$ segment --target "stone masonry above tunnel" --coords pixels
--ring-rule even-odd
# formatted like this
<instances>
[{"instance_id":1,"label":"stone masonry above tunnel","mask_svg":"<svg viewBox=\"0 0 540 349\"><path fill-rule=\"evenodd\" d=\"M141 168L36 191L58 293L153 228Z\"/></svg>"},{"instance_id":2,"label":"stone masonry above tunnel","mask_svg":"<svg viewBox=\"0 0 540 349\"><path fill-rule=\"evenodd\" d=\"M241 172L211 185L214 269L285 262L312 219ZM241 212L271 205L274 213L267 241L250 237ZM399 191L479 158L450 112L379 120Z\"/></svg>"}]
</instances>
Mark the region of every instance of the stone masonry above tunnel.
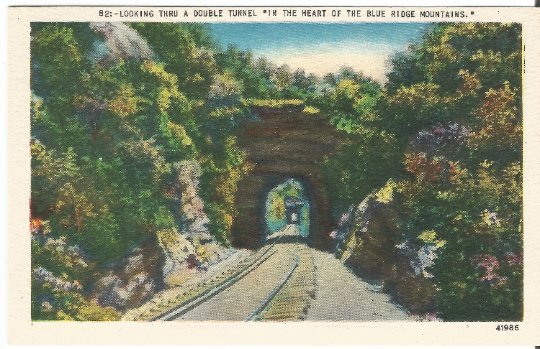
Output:
<instances>
[{"instance_id":1,"label":"stone masonry above tunnel","mask_svg":"<svg viewBox=\"0 0 540 349\"><path fill-rule=\"evenodd\" d=\"M253 109L258 118L246 124L239 135L239 146L246 151L252 170L238 185L236 200L238 211L241 212L233 223L232 238L233 244L240 247L255 248L264 241L264 206L267 193L278 184L289 178L299 179L304 185L310 204L310 231L308 240L312 245L322 249L330 248L331 242L329 235L333 222L330 212L329 201L321 167L324 157L331 155L336 146L340 141L335 129L324 116L303 113L302 108L291 107L285 108L261 108Z\"/></svg>"}]
</instances>

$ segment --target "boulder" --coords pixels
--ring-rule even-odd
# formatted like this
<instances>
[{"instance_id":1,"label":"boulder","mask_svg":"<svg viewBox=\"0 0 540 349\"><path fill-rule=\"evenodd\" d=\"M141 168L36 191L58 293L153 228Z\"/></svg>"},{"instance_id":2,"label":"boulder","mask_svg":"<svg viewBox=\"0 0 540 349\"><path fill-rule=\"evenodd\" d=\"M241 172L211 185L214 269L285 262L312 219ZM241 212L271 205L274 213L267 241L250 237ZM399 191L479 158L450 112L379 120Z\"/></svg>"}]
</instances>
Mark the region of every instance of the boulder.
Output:
<instances>
[{"instance_id":1,"label":"boulder","mask_svg":"<svg viewBox=\"0 0 540 349\"><path fill-rule=\"evenodd\" d=\"M396 224L396 216L392 208L392 199L393 182L389 182L385 187L369 195L356 207L350 208L341 218L336 229L331 235L335 237L336 243L336 253L342 262L348 265L356 272L367 278L379 281L383 281L392 277L392 271L394 263L394 252L398 230Z\"/></svg>"},{"instance_id":2,"label":"boulder","mask_svg":"<svg viewBox=\"0 0 540 349\"><path fill-rule=\"evenodd\" d=\"M163 230L158 232L158 240L165 257L165 261L162 270L163 276L163 280L166 286L177 286L189 279L196 270L193 270L196 265L191 256L195 256L195 248L189 240L175 229L168 230Z\"/></svg>"},{"instance_id":3,"label":"boulder","mask_svg":"<svg viewBox=\"0 0 540 349\"><path fill-rule=\"evenodd\" d=\"M204 203L202 199L198 194L201 174L202 170L199 164L195 161L186 160L175 164L174 167L177 175L176 186L179 213L182 223L182 233L192 240L196 239L204 241L213 239L208 229L209 219L204 210Z\"/></svg>"},{"instance_id":4,"label":"boulder","mask_svg":"<svg viewBox=\"0 0 540 349\"><path fill-rule=\"evenodd\" d=\"M132 249L128 255L112 264L108 266L109 271L108 274L100 278L94 285L92 293L92 298L96 300L101 306L111 306L119 310L123 310L139 306L148 300L157 291L163 287L162 275L162 267L164 263L163 251L157 245L156 239L151 239L139 247Z\"/></svg>"},{"instance_id":5,"label":"boulder","mask_svg":"<svg viewBox=\"0 0 540 349\"><path fill-rule=\"evenodd\" d=\"M434 250L430 245L423 246L418 250L405 242L401 242L397 221L398 217L394 202L394 191L395 185L393 181L389 181L385 186L367 196L358 206L352 207L343 214L331 236L335 239L335 255L354 272L365 279L382 284L383 290L389 293L395 301L404 306L413 313L431 313L435 311L435 297L436 289L431 279L432 275L428 273L426 269L433 264Z\"/></svg>"},{"instance_id":6,"label":"boulder","mask_svg":"<svg viewBox=\"0 0 540 349\"><path fill-rule=\"evenodd\" d=\"M133 29L124 23L116 22L94 22L89 24L91 30L98 34L99 39L96 39L93 44L92 49L89 55L94 62L102 64L109 64L117 62L121 60L148 60L155 59L155 56L146 40Z\"/></svg>"},{"instance_id":7,"label":"boulder","mask_svg":"<svg viewBox=\"0 0 540 349\"><path fill-rule=\"evenodd\" d=\"M100 305L105 306L111 306L118 309L121 309L125 307L126 299L124 292L122 292L122 280L118 276L113 274L111 271L109 274L99 279L96 283L94 287L94 298Z\"/></svg>"}]
</instances>

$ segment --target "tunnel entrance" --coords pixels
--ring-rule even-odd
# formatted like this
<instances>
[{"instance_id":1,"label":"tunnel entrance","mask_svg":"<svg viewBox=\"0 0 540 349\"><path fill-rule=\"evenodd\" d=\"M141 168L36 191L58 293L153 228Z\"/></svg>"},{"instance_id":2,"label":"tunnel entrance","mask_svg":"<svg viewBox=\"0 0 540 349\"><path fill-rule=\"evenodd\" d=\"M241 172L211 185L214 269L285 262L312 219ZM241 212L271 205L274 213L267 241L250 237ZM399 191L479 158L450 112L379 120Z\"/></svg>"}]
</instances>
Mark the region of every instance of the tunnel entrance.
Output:
<instances>
[{"instance_id":1,"label":"tunnel entrance","mask_svg":"<svg viewBox=\"0 0 540 349\"><path fill-rule=\"evenodd\" d=\"M267 195L265 206L265 231L267 238L284 231L287 226L294 226L294 229L289 229L288 234L297 234L305 238L309 236L309 214L310 206L307 194L301 182L294 179L289 179L270 190Z\"/></svg>"},{"instance_id":2,"label":"tunnel entrance","mask_svg":"<svg viewBox=\"0 0 540 349\"><path fill-rule=\"evenodd\" d=\"M236 195L236 204L237 214L233 222L231 240L234 246L245 248L256 248L265 243L270 229L267 220L267 197L274 188L292 179L301 184L304 197L289 196L290 205L288 220L292 223L297 219L301 225L306 217L302 218L302 212L308 212L308 226L303 228L307 243L319 249L330 249L333 243L329 235L334 223L330 211L328 194L322 168L324 158L331 155L336 147L344 141L325 116L303 113L303 106L273 108L269 107L251 108L255 117L239 130L238 145L245 151L251 170L238 184ZM296 198L305 204L304 208L294 207Z\"/></svg>"}]
</instances>

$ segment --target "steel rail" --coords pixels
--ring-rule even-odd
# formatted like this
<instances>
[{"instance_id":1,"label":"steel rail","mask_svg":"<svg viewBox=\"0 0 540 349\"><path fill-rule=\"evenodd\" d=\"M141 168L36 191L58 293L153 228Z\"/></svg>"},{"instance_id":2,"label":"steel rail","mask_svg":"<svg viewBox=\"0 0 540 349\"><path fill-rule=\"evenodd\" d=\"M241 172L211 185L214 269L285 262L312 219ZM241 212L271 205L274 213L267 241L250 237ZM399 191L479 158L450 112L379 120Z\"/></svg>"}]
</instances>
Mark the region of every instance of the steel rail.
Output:
<instances>
[{"instance_id":1,"label":"steel rail","mask_svg":"<svg viewBox=\"0 0 540 349\"><path fill-rule=\"evenodd\" d=\"M299 265L299 256L296 256L290 269L283 278L270 292L256 308L252 312L246 319L245 321L258 321L259 317L267 308L270 303L279 292L289 280L296 269Z\"/></svg>"},{"instance_id":2,"label":"steel rail","mask_svg":"<svg viewBox=\"0 0 540 349\"><path fill-rule=\"evenodd\" d=\"M277 239L261 256L242 271L216 286L204 291L199 295L192 299L164 312L150 319L149 321L171 321L181 316L194 308L204 302L228 288L240 280L273 255L276 251L272 249L277 241Z\"/></svg>"}]
</instances>

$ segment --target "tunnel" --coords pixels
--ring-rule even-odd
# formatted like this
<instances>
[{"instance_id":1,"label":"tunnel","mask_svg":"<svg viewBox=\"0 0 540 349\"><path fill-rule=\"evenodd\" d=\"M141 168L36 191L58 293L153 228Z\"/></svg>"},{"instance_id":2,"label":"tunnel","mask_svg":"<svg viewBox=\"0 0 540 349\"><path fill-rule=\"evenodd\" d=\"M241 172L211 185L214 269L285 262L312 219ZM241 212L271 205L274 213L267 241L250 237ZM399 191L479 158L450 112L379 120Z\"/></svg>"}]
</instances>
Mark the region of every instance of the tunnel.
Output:
<instances>
[{"instance_id":1,"label":"tunnel","mask_svg":"<svg viewBox=\"0 0 540 349\"><path fill-rule=\"evenodd\" d=\"M310 211L311 204L303 183L296 179L290 178L285 181L272 188L266 195L265 204L265 225L264 234L269 238L286 234L304 238L309 237Z\"/></svg>"},{"instance_id":2,"label":"tunnel","mask_svg":"<svg viewBox=\"0 0 540 349\"><path fill-rule=\"evenodd\" d=\"M251 171L238 184L236 199L237 216L233 222L231 240L234 246L244 248L256 248L264 244L267 231L265 214L267 194L274 188L291 178L302 183L309 205L309 230L305 241L312 246L321 249L328 249L333 245L329 234L334 224L330 210L330 203L321 165L325 156L330 156L341 140L335 129L323 115L307 115L299 108L257 108L253 110L258 117L241 129L238 135L238 144L247 153L247 160L251 166Z\"/></svg>"}]
</instances>

